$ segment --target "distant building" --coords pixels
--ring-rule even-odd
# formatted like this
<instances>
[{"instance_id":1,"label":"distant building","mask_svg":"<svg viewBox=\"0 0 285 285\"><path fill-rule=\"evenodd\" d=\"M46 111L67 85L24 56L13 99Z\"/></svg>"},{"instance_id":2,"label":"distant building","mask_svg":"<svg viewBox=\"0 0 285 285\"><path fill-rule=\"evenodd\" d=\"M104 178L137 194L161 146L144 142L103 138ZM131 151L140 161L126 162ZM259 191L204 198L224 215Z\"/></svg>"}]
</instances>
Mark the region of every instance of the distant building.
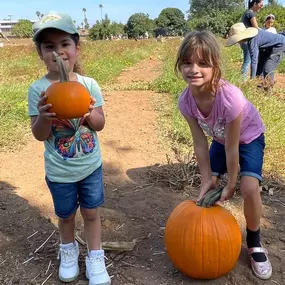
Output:
<instances>
[{"instance_id":1,"label":"distant building","mask_svg":"<svg viewBox=\"0 0 285 285\"><path fill-rule=\"evenodd\" d=\"M8 34L11 32L12 27L18 23L20 21L18 20L0 20L0 29L3 33ZM38 20L29 20L33 23L37 21Z\"/></svg>"}]
</instances>

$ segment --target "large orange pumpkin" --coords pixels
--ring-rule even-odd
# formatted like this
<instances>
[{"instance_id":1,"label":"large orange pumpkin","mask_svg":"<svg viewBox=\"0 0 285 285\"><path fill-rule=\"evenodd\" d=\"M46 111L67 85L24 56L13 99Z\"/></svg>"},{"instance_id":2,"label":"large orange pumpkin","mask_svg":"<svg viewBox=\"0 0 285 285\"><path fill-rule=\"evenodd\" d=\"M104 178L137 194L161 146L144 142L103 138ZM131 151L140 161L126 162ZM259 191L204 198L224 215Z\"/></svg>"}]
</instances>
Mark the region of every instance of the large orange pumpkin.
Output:
<instances>
[{"instance_id":1,"label":"large orange pumpkin","mask_svg":"<svg viewBox=\"0 0 285 285\"><path fill-rule=\"evenodd\" d=\"M90 94L88 90L84 85L79 82L75 81L69 81L68 74L65 67L64 63L61 57L54 52L55 57L57 62L59 66L60 76L60 82L52 84L47 88L46 93L47 97L46 104L51 103L52 105L48 112L56 113L56 117L60 119L70 119L83 117L87 113L89 112L89 107L91 102L91 98Z\"/></svg>"},{"instance_id":2,"label":"large orange pumpkin","mask_svg":"<svg viewBox=\"0 0 285 285\"><path fill-rule=\"evenodd\" d=\"M239 227L235 219L230 212L218 205L209 207L199 206L193 201L187 200L178 205L173 211L169 217L166 225L165 234L165 243L168 255L173 263L180 271L189 276L196 279L214 279L224 275L232 270L238 259L241 249L241 243L242 239Z\"/></svg>"}]
</instances>

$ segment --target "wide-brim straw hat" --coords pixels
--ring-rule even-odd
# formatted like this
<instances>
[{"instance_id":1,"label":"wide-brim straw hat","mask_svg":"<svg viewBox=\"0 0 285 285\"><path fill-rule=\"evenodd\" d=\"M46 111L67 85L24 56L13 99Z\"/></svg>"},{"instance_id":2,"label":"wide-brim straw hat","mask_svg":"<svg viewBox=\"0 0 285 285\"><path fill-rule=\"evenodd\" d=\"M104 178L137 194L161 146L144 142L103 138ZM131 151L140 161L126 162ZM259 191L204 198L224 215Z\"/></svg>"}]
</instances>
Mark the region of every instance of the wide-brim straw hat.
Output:
<instances>
[{"instance_id":1,"label":"wide-brim straw hat","mask_svg":"<svg viewBox=\"0 0 285 285\"><path fill-rule=\"evenodd\" d=\"M227 39L226 46L231 46L243 40L245 40L253 37L257 35L258 33L258 29L254 27L252 27L246 28L244 24L240 22L235 24L230 28L230 33L229 31L230 37Z\"/></svg>"}]
</instances>

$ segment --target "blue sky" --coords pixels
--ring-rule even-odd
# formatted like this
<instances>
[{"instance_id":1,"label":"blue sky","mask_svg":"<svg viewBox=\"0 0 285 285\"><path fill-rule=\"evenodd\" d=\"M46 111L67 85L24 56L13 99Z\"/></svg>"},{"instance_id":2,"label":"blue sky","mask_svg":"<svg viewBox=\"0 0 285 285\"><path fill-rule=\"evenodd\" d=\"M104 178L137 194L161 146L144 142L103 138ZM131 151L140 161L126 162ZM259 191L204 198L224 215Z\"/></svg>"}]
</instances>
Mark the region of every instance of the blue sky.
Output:
<instances>
[{"instance_id":1,"label":"blue sky","mask_svg":"<svg viewBox=\"0 0 285 285\"><path fill-rule=\"evenodd\" d=\"M0 19L9 19L8 15L12 15L12 19L28 19L33 20L37 19L35 12L38 11L45 13L52 10L54 11L67 12L79 25L83 20L83 16L82 9L85 7L88 21L91 25L101 18L101 13L99 8L99 4L103 4L103 14L107 13L110 19L114 21L125 23L132 14L139 12L148 13L152 19L158 16L162 9L169 7L179 8L184 14L189 8L189 0L99 0L99 2L95 0L78 0L76 1L72 0L66 1L68 0L0 0ZM285 0L279 0L279 3L285 5Z\"/></svg>"},{"instance_id":2,"label":"blue sky","mask_svg":"<svg viewBox=\"0 0 285 285\"><path fill-rule=\"evenodd\" d=\"M133 14L139 12L148 13L152 19L158 16L162 9L169 7L179 8L184 14L189 8L189 0L110 0L78 0L76 1L72 0L66 1L68 0L0 0L0 19L9 19L8 15L12 15L12 19L28 19L32 20L37 19L35 12L38 11L45 13L52 10L54 11L67 12L79 25L83 20L83 16L82 9L85 8L87 10L86 15L90 24L94 24L96 21L101 19L101 13L99 8L99 4L103 4L103 16L106 12L109 18L114 21L126 23L129 17Z\"/></svg>"}]
</instances>

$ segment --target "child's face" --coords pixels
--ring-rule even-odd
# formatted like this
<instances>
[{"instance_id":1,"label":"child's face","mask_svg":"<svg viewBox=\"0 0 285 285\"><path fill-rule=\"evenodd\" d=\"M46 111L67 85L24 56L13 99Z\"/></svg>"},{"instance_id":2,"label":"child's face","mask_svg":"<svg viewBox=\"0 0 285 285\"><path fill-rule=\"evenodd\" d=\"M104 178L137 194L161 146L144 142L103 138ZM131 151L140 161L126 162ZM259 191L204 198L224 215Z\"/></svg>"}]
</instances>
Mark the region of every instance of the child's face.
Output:
<instances>
[{"instance_id":1,"label":"child's face","mask_svg":"<svg viewBox=\"0 0 285 285\"><path fill-rule=\"evenodd\" d=\"M269 19L265 22L265 26L267 29L273 26L274 24L274 20L273 19Z\"/></svg>"},{"instance_id":2,"label":"child's face","mask_svg":"<svg viewBox=\"0 0 285 285\"><path fill-rule=\"evenodd\" d=\"M207 65L203 60L198 58L197 56L193 56L193 57L183 64L182 64L180 69L181 71L182 76L185 81L190 87L194 87L197 88L202 87L211 81L213 76L213 69L212 67Z\"/></svg>"},{"instance_id":3,"label":"child's face","mask_svg":"<svg viewBox=\"0 0 285 285\"><path fill-rule=\"evenodd\" d=\"M49 72L58 72L58 66L55 58L52 53L54 51L60 55L64 61L68 72L73 71L73 68L80 50L79 45L77 46L69 34L58 30L53 30L52 32L48 31L46 33L43 37L44 40L41 44L39 53L40 57L44 62Z\"/></svg>"}]
</instances>

